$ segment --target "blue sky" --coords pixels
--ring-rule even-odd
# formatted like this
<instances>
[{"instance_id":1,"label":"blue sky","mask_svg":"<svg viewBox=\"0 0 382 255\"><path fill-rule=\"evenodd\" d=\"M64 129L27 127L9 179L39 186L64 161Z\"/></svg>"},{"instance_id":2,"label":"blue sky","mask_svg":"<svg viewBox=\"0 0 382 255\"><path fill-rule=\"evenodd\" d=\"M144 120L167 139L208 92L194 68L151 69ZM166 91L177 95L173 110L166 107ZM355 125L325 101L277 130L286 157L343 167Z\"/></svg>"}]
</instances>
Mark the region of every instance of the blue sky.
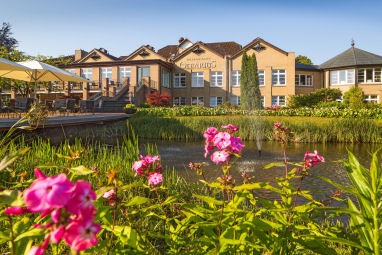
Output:
<instances>
[{"instance_id":1,"label":"blue sky","mask_svg":"<svg viewBox=\"0 0 382 255\"><path fill-rule=\"evenodd\" d=\"M244 46L256 37L261 37L265 40L286 51L290 51L310 57L315 64L320 64L350 47L351 40L355 39L356 47L382 56L382 21L381 17L382 1L324 0L287 1L267 0L191 0L187 1L177 0L173 1L165 0L60 0L0 0L0 22L9 22L12 26L13 35L19 42L19 50L31 55L41 54L48 56L70 55L77 49L91 50L102 47L108 50L114 56L128 55L142 45L149 44L158 49L170 44L176 44L180 36L186 37L193 41L213 42L226 41L234 41Z\"/></svg>"}]
</instances>

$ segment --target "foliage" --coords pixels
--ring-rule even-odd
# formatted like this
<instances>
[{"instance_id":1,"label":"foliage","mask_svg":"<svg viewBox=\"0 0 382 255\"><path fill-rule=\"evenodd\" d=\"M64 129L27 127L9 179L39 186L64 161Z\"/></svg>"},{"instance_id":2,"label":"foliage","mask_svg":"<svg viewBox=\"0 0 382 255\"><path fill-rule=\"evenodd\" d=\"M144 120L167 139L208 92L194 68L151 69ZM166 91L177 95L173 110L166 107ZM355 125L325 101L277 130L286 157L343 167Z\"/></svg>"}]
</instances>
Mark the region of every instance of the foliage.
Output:
<instances>
[{"instance_id":1,"label":"foliage","mask_svg":"<svg viewBox=\"0 0 382 255\"><path fill-rule=\"evenodd\" d=\"M169 94L163 93L165 94L161 94L158 92L154 92L152 93L147 95L146 98L150 106L168 106L170 105L171 97Z\"/></svg>"},{"instance_id":2,"label":"foliage","mask_svg":"<svg viewBox=\"0 0 382 255\"><path fill-rule=\"evenodd\" d=\"M313 63L310 58L309 58L306 56L302 55L298 55L295 59L296 64L300 64L313 65Z\"/></svg>"},{"instance_id":3,"label":"foliage","mask_svg":"<svg viewBox=\"0 0 382 255\"><path fill-rule=\"evenodd\" d=\"M322 88L320 89L315 91L308 94L296 95L291 95L289 98L288 102L288 106L292 108L307 107L314 107L318 104L322 102L332 102L336 100L341 98L342 94L342 92L338 89Z\"/></svg>"},{"instance_id":4,"label":"foliage","mask_svg":"<svg viewBox=\"0 0 382 255\"><path fill-rule=\"evenodd\" d=\"M364 108L365 104L364 103L364 94L361 88L360 87L352 86L348 91L344 93L344 96L343 103L352 109L357 109Z\"/></svg>"},{"instance_id":5,"label":"foliage","mask_svg":"<svg viewBox=\"0 0 382 255\"><path fill-rule=\"evenodd\" d=\"M241 76L240 81L241 93L240 97L241 101L241 108L245 110L262 109L261 99L261 95L259 87L259 82L258 73L257 62L255 54L251 56L247 56L245 51L242 58Z\"/></svg>"},{"instance_id":6,"label":"foliage","mask_svg":"<svg viewBox=\"0 0 382 255\"><path fill-rule=\"evenodd\" d=\"M3 22L2 26L0 30L0 47L4 47L9 51L13 51L16 47L18 43L18 41L14 38L12 37L11 26L9 23Z\"/></svg>"}]
</instances>

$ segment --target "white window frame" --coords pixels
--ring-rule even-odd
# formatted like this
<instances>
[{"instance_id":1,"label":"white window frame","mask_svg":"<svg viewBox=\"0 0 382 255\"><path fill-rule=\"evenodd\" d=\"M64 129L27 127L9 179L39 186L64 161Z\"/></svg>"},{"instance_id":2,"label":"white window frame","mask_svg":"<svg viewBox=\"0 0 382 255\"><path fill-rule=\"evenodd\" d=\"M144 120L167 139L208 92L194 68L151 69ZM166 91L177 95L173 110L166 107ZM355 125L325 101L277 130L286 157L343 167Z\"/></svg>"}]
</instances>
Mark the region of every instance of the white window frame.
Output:
<instances>
[{"instance_id":1,"label":"white window frame","mask_svg":"<svg viewBox=\"0 0 382 255\"><path fill-rule=\"evenodd\" d=\"M234 87L239 87L240 85L241 75L241 71L239 70L233 70L231 73L231 86Z\"/></svg>"},{"instance_id":2,"label":"white window frame","mask_svg":"<svg viewBox=\"0 0 382 255\"><path fill-rule=\"evenodd\" d=\"M101 82L102 82L104 78L109 78L109 82L110 81L114 80L112 78L112 67L102 67L101 70Z\"/></svg>"},{"instance_id":3,"label":"white window frame","mask_svg":"<svg viewBox=\"0 0 382 255\"><path fill-rule=\"evenodd\" d=\"M265 70L259 69L258 72L259 86L265 86Z\"/></svg>"},{"instance_id":4,"label":"white window frame","mask_svg":"<svg viewBox=\"0 0 382 255\"><path fill-rule=\"evenodd\" d=\"M381 68L362 68L357 70L357 82L360 83L368 83L366 84L373 83L382 83L382 75ZM372 78L371 80L367 80L367 73L368 69L370 71L371 69L372 73ZM377 77L377 73L379 73L379 82L377 78ZM361 82L360 77L363 77L363 79ZM362 70L362 75L361 73Z\"/></svg>"},{"instance_id":5,"label":"white window frame","mask_svg":"<svg viewBox=\"0 0 382 255\"><path fill-rule=\"evenodd\" d=\"M202 106L204 106L204 97L200 96L195 96L197 97L191 97L191 105Z\"/></svg>"},{"instance_id":6,"label":"white window frame","mask_svg":"<svg viewBox=\"0 0 382 255\"><path fill-rule=\"evenodd\" d=\"M223 102L223 98L221 97L216 96L212 96L211 98L210 96L210 107L217 107L217 106L222 104ZM213 101L213 105L212 103Z\"/></svg>"},{"instance_id":7,"label":"white window frame","mask_svg":"<svg viewBox=\"0 0 382 255\"><path fill-rule=\"evenodd\" d=\"M192 72L192 87L204 87L204 72Z\"/></svg>"},{"instance_id":8,"label":"white window frame","mask_svg":"<svg viewBox=\"0 0 382 255\"><path fill-rule=\"evenodd\" d=\"M161 80L162 80L161 82L161 86L168 88L170 87L170 72L169 72L166 70L162 70L162 75Z\"/></svg>"},{"instance_id":9,"label":"white window frame","mask_svg":"<svg viewBox=\"0 0 382 255\"><path fill-rule=\"evenodd\" d=\"M81 75L82 77L91 81L93 80L92 75L93 71L92 73L92 68L81 68Z\"/></svg>"},{"instance_id":10,"label":"white window frame","mask_svg":"<svg viewBox=\"0 0 382 255\"><path fill-rule=\"evenodd\" d=\"M240 100L240 96L231 96L230 101L231 103L235 105L240 106L241 102Z\"/></svg>"},{"instance_id":11,"label":"white window frame","mask_svg":"<svg viewBox=\"0 0 382 255\"><path fill-rule=\"evenodd\" d=\"M281 96L272 96L272 106L275 105L285 107L286 105L286 96L285 96L279 95ZM274 100L275 99L277 100Z\"/></svg>"},{"instance_id":12,"label":"white window frame","mask_svg":"<svg viewBox=\"0 0 382 255\"><path fill-rule=\"evenodd\" d=\"M298 86L309 87L313 87L313 75L309 74L296 74L295 77L295 85ZM305 83L302 83L301 78L301 77L305 77Z\"/></svg>"},{"instance_id":13,"label":"white window frame","mask_svg":"<svg viewBox=\"0 0 382 255\"><path fill-rule=\"evenodd\" d=\"M122 83L124 78L128 77L129 79L131 76L131 67L127 66L122 66L118 68L119 73L118 78L119 78L119 82Z\"/></svg>"},{"instance_id":14,"label":"white window frame","mask_svg":"<svg viewBox=\"0 0 382 255\"><path fill-rule=\"evenodd\" d=\"M285 86L286 84L286 70L284 69L272 69L272 85L275 86ZM284 77L284 81L282 84L281 79L282 75ZM276 79L276 83L275 81Z\"/></svg>"},{"instance_id":15,"label":"white window frame","mask_svg":"<svg viewBox=\"0 0 382 255\"><path fill-rule=\"evenodd\" d=\"M379 95L373 94L368 94L370 95L365 95L364 98L364 102L369 103L378 103L379 105Z\"/></svg>"},{"instance_id":16,"label":"white window frame","mask_svg":"<svg viewBox=\"0 0 382 255\"><path fill-rule=\"evenodd\" d=\"M173 100L173 105L176 106L181 106L186 105L186 98L184 97L174 97Z\"/></svg>"},{"instance_id":17,"label":"white window frame","mask_svg":"<svg viewBox=\"0 0 382 255\"><path fill-rule=\"evenodd\" d=\"M222 87L223 85L223 72L219 71L214 71L210 72L210 86L213 87Z\"/></svg>"},{"instance_id":18,"label":"white window frame","mask_svg":"<svg viewBox=\"0 0 382 255\"><path fill-rule=\"evenodd\" d=\"M355 69L345 69L343 70L338 70L330 71L330 85L335 85L333 86L339 85L343 85L354 84L355 80ZM343 77L344 79L341 78Z\"/></svg>"},{"instance_id":19,"label":"white window frame","mask_svg":"<svg viewBox=\"0 0 382 255\"><path fill-rule=\"evenodd\" d=\"M186 73L174 73L174 88L182 88L186 87Z\"/></svg>"}]
</instances>

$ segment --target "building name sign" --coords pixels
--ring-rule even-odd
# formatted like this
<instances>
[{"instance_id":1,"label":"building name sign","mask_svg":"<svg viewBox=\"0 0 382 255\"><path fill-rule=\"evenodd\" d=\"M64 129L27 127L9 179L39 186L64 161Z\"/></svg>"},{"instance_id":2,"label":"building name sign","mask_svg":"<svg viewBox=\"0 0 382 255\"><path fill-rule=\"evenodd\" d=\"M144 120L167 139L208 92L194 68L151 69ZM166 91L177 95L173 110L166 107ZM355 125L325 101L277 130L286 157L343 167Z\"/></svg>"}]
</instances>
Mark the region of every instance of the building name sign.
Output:
<instances>
[{"instance_id":1,"label":"building name sign","mask_svg":"<svg viewBox=\"0 0 382 255\"><path fill-rule=\"evenodd\" d=\"M216 66L216 61L209 58L189 58L191 59L186 59L186 61L185 62L181 62L179 63L179 67L183 69L208 69L215 68ZM191 61L192 61L192 63L188 62ZM196 61L198 62L193 62Z\"/></svg>"}]
</instances>

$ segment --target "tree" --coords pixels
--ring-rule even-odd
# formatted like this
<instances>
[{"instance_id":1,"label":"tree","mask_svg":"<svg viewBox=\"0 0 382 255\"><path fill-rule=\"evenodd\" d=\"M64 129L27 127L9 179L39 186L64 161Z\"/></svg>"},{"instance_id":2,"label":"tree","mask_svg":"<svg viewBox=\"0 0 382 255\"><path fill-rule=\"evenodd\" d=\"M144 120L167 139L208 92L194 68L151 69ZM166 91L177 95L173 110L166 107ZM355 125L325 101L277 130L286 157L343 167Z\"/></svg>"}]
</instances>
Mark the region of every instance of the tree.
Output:
<instances>
[{"instance_id":1,"label":"tree","mask_svg":"<svg viewBox=\"0 0 382 255\"><path fill-rule=\"evenodd\" d=\"M241 80L240 86L241 90L241 105L242 109L248 110L261 109L262 106L261 101L261 95L259 87L258 71L257 64L256 55L248 56L244 51L242 59Z\"/></svg>"},{"instance_id":2,"label":"tree","mask_svg":"<svg viewBox=\"0 0 382 255\"><path fill-rule=\"evenodd\" d=\"M165 93L163 94L161 94L157 92L153 92L153 93L147 95L146 98L150 106L169 106L170 104L171 97L170 95Z\"/></svg>"},{"instance_id":3,"label":"tree","mask_svg":"<svg viewBox=\"0 0 382 255\"><path fill-rule=\"evenodd\" d=\"M11 37L13 33L11 31L11 26L9 23L3 22L2 27L0 30L0 46L4 46L7 50L11 52L14 48L15 49L18 43L18 42L15 38Z\"/></svg>"},{"instance_id":4,"label":"tree","mask_svg":"<svg viewBox=\"0 0 382 255\"><path fill-rule=\"evenodd\" d=\"M313 64L313 63L310 58L306 57L308 56L298 55L295 59L295 63L298 64L314 65Z\"/></svg>"},{"instance_id":5,"label":"tree","mask_svg":"<svg viewBox=\"0 0 382 255\"><path fill-rule=\"evenodd\" d=\"M365 106L364 101L364 94L361 88L360 87L352 86L348 91L344 93L344 104L348 105L350 107L348 108L357 109L362 108Z\"/></svg>"}]
</instances>

